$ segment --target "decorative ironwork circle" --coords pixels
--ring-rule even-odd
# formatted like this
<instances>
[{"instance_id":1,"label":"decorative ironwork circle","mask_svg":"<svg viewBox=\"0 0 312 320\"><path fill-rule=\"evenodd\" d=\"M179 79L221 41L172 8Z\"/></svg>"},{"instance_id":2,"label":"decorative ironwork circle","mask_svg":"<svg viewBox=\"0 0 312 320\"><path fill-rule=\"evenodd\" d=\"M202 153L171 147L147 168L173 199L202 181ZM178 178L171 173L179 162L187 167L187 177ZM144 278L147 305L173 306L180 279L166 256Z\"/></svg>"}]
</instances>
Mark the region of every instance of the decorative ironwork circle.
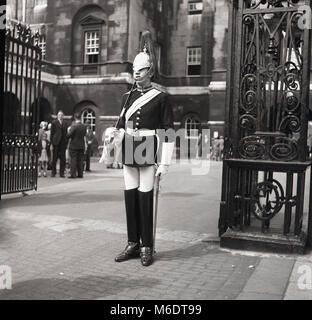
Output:
<instances>
[{"instance_id":1,"label":"decorative ironwork circle","mask_svg":"<svg viewBox=\"0 0 312 320\"><path fill-rule=\"evenodd\" d=\"M284 104L283 102L284 107L287 112L295 112L298 108L300 105L299 99L298 98L295 93L291 91L288 91L284 93L284 95L283 100L284 98Z\"/></svg>"},{"instance_id":2,"label":"decorative ironwork circle","mask_svg":"<svg viewBox=\"0 0 312 320\"><path fill-rule=\"evenodd\" d=\"M244 138L240 141L239 150L238 150L241 157L247 159L255 160L264 158L266 152L265 145L259 136L249 136Z\"/></svg>"},{"instance_id":3,"label":"decorative ironwork circle","mask_svg":"<svg viewBox=\"0 0 312 320\"><path fill-rule=\"evenodd\" d=\"M249 114L245 114L241 116L239 120L240 127L244 128L242 129L247 129L249 131L254 131L256 128L256 123L257 121L255 117Z\"/></svg>"},{"instance_id":4,"label":"decorative ironwork circle","mask_svg":"<svg viewBox=\"0 0 312 320\"><path fill-rule=\"evenodd\" d=\"M275 180L270 181L266 181L262 182L256 184L252 192L251 200L252 204L252 212L257 219L262 221L266 221L271 219L283 208L284 193L283 189L280 183ZM264 200L264 203L261 201Z\"/></svg>"},{"instance_id":5,"label":"decorative ironwork circle","mask_svg":"<svg viewBox=\"0 0 312 320\"><path fill-rule=\"evenodd\" d=\"M283 132L299 132L301 128L301 126L300 121L298 117L293 115L289 115L283 119L280 125L280 131Z\"/></svg>"},{"instance_id":6,"label":"decorative ironwork circle","mask_svg":"<svg viewBox=\"0 0 312 320\"><path fill-rule=\"evenodd\" d=\"M256 92L257 84L257 80L255 75L249 73L244 76L242 80L241 98L242 100L242 107L246 112L250 112L251 111L255 108L257 100Z\"/></svg>"},{"instance_id":7,"label":"decorative ironwork circle","mask_svg":"<svg viewBox=\"0 0 312 320\"><path fill-rule=\"evenodd\" d=\"M249 111L253 109L255 105L256 99L256 92L252 90L249 90L245 93L243 102L244 104L244 109Z\"/></svg>"},{"instance_id":8,"label":"decorative ironwork circle","mask_svg":"<svg viewBox=\"0 0 312 320\"><path fill-rule=\"evenodd\" d=\"M298 146L296 142L295 141L288 138L279 138L277 143L276 143L271 147L270 151L270 155L274 160L281 161L291 161L297 158L298 156Z\"/></svg>"}]
</instances>

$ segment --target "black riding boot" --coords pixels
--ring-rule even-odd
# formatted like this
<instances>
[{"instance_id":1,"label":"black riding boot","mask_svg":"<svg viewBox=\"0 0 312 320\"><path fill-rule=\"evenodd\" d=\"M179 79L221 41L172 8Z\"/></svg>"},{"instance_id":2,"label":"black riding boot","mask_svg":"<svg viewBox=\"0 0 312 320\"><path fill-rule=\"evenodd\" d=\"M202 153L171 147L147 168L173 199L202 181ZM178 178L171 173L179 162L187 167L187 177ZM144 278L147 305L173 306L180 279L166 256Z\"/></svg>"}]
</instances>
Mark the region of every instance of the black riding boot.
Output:
<instances>
[{"instance_id":1,"label":"black riding boot","mask_svg":"<svg viewBox=\"0 0 312 320\"><path fill-rule=\"evenodd\" d=\"M115 259L116 262L120 262L128 260L128 259L138 257L140 252L139 250L140 248L140 232L139 215L138 197L138 193L137 189L133 189L124 191L125 203L127 226L128 244L124 250L124 251L119 254Z\"/></svg>"},{"instance_id":2,"label":"black riding boot","mask_svg":"<svg viewBox=\"0 0 312 320\"><path fill-rule=\"evenodd\" d=\"M139 211L140 209L138 203L138 190L136 189L133 189L124 191L125 203L126 214L127 228L128 241L130 242L134 242L139 243L140 241L140 215Z\"/></svg>"},{"instance_id":3,"label":"black riding boot","mask_svg":"<svg viewBox=\"0 0 312 320\"><path fill-rule=\"evenodd\" d=\"M153 190L147 192L142 192L138 191L139 198L140 214L140 230L142 242L141 255L141 262L143 266L149 266L153 261L153 251L152 253L153 247Z\"/></svg>"}]
</instances>

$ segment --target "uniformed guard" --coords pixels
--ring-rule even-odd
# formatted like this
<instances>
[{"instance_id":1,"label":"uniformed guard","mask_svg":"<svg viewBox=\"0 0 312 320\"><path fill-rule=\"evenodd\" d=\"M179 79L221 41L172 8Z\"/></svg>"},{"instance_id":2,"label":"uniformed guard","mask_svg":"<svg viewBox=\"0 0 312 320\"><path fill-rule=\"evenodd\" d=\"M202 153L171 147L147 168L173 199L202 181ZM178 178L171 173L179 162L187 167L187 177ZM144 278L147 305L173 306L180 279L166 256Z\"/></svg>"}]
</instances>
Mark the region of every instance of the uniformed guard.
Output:
<instances>
[{"instance_id":1,"label":"uniformed guard","mask_svg":"<svg viewBox=\"0 0 312 320\"><path fill-rule=\"evenodd\" d=\"M128 243L125 249L115 259L116 263L140 256L142 265L149 266L153 261L153 196L155 176L162 176L167 173L174 147L174 138L170 137L162 141L157 133L159 129L173 131L173 112L167 94L153 87L151 81L156 71L156 62L151 35L149 31L144 31L142 35L139 54L135 58L133 64L133 75L136 87L122 96L122 103L123 109L120 116L115 134L119 141L122 135L122 157L125 186L124 192L127 226ZM161 155L158 153L161 148Z\"/></svg>"}]
</instances>

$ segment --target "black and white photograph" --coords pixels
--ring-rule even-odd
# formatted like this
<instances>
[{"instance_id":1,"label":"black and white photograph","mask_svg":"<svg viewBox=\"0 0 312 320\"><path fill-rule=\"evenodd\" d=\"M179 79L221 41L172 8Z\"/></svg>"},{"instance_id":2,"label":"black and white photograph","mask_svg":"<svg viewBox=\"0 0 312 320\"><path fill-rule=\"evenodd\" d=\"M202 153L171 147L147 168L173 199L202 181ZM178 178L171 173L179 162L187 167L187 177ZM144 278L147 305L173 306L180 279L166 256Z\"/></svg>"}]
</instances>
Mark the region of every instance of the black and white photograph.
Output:
<instances>
[{"instance_id":1,"label":"black and white photograph","mask_svg":"<svg viewBox=\"0 0 312 320\"><path fill-rule=\"evenodd\" d=\"M111 305L105 309L104 319L140 318L155 316L208 317L205 301L217 300L312 300L312 0L8 0L0 8L0 30L3 34L1 128L0 247L0 300L104 300Z\"/></svg>"}]
</instances>

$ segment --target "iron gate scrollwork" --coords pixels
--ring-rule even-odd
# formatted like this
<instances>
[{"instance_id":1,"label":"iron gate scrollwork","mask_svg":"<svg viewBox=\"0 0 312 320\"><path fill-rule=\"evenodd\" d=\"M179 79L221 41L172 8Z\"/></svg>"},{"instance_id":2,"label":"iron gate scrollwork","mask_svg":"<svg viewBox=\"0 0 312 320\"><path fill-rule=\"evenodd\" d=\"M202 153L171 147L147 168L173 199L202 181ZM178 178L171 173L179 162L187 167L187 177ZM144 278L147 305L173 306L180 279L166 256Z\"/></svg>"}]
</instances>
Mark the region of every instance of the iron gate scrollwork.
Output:
<instances>
[{"instance_id":1,"label":"iron gate scrollwork","mask_svg":"<svg viewBox=\"0 0 312 320\"><path fill-rule=\"evenodd\" d=\"M311 55L311 31L307 28L301 30L299 22L304 12L300 8L304 5L311 8L311 0L300 1L296 0L239 0L230 2L229 39L229 51L226 111L227 117L225 149L223 168L222 199L220 209L219 234L225 233L228 227L244 231L253 224L253 217L261 221L261 232L269 232L271 219L284 213L284 223L281 229L282 234L299 236L302 231L303 211L306 169L312 164L308 158L307 136L308 122Z\"/></svg>"},{"instance_id":2,"label":"iron gate scrollwork","mask_svg":"<svg viewBox=\"0 0 312 320\"><path fill-rule=\"evenodd\" d=\"M303 60L305 42L303 38L305 33L299 28L299 20L303 13L298 11L297 1L251 1L250 5L245 0L242 15L242 42L240 83L239 112L240 120L239 125L240 131L238 152L241 157L247 159L254 159L253 153L245 152L247 143L249 150L253 144L259 159L291 161L296 160L305 161L307 154L306 146L302 142L306 134L307 109L306 100L306 93L303 87L306 72ZM265 139L261 136L262 130L268 135ZM256 133L261 137L253 139Z\"/></svg>"},{"instance_id":3,"label":"iron gate scrollwork","mask_svg":"<svg viewBox=\"0 0 312 320\"><path fill-rule=\"evenodd\" d=\"M2 126L3 130L2 135L1 170L1 194L5 194L17 192L22 192L37 189L37 178L38 156L37 152L38 142L38 124L39 110L38 99L40 95L41 71L41 50L38 44L39 35L31 32L30 28L19 24L6 28L5 44L4 87L4 107L2 116Z\"/></svg>"}]
</instances>

